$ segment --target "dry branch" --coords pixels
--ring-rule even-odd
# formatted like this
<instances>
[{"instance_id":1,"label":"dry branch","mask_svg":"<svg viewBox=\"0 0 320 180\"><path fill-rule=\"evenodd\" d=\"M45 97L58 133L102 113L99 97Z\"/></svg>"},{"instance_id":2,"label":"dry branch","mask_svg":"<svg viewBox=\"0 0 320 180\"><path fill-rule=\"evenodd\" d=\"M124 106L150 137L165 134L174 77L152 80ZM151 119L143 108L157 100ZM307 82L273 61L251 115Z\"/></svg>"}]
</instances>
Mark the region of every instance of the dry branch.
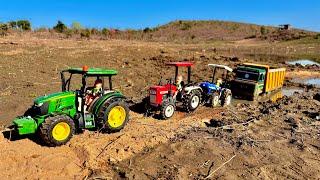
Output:
<instances>
[{"instance_id":1,"label":"dry branch","mask_svg":"<svg viewBox=\"0 0 320 180\"><path fill-rule=\"evenodd\" d=\"M223 163L223 164L213 171L206 177L203 179L208 179L209 178L217 171L223 167L228 163L235 157L237 156L235 155L233 155L229 160ZM210 170L209 171L210 173Z\"/></svg>"}]
</instances>

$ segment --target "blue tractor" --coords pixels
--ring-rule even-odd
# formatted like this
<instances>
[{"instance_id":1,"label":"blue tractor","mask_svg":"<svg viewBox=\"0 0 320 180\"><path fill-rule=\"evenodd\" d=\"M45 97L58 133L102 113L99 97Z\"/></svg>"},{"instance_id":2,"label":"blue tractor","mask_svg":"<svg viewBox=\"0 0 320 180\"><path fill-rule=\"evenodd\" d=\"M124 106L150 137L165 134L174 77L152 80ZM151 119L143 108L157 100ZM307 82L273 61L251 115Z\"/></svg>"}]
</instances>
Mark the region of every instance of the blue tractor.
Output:
<instances>
[{"instance_id":1,"label":"blue tractor","mask_svg":"<svg viewBox=\"0 0 320 180\"><path fill-rule=\"evenodd\" d=\"M212 79L211 81L207 81L200 83L200 87L202 88L202 99L204 104L214 107L217 107L219 104L224 107L230 105L232 97L232 93L230 89L230 81L232 74L233 69L229 67L224 65L212 64L208 64L208 65L212 70Z\"/></svg>"}]
</instances>

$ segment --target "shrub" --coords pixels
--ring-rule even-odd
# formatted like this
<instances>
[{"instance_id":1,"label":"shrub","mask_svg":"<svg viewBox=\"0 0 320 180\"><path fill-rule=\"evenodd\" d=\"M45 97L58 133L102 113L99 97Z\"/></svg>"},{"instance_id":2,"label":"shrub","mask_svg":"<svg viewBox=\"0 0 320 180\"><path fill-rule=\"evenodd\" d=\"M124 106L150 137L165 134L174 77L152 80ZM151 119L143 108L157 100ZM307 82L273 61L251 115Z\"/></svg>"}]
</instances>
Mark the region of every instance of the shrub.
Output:
<instances>
[{"instance_id":1,"label":"shrub","mask_svg":"<svg viewBox=\"0 0 320 180\"><path fill-rule=\"evenodd\" d=\"M8 29L8 24L0 24L0 36L4 36L7 35L7 32L9 28Z\"/></svg>"},{"instance_id":2,"label":"shrub","mask_svg":"<svg viewBox=\"0 0 320 180\"><path fill-rule=\"evenodd\" d=\"M98 35L100 33L98 29L94 28L93 27L90 31L90 34L93 35Z\"/></svg>"},{"instance_id":3,"label":"shrub","mask_svg":"<svg viewBox=\"0 0 320 180\"><path fill-rule=\"evenodd\" d=\"M18 20L16 23L18 28L24 31L32 30L31 29L31 23L27 20Z\"/></svg>"},{"instance_id":4,"label":"shrub","mask_svg":"<svg viewBox=\"0 0 320 180\"><path fill-rule=\"evenodd\" d=\"M108 36L110 33L109 29L105 28L103 28L101 32L104 36Z\"/></svg>"},{"instance_id":5,"label":"shrub","mask_svg":"<svg viewBox=\"0 0 320 180\"><path fill-rule=\"evenodd\" d=\"M151 32L153 30L151 28L147 27L145 28L144 28L143 32L146 33Z\"/></svg>"},{"instance_id":6,"label":"shrub","mask_svg":"<svg viewBox=\"0 0 320 180\"><path fill-rule=\"evenodd\" d=\"M66 29L64 32L64 33L68 39L69 38L73 36L72 35L74 34L74 31L71 29Z\"/></svg>"},{"instance_id":7,"label":"shrub","mask_svg":"<svg viewBox=\"0 0 320 180\"><path fill-rule=\"evenodd\" d=\"M180 30L184 30L182 31L187 30L191 29L191 25L190 24L186 22L182 22L180 26Z\"/></svg>"},{"instance_id":8,"label":"shrub","mask_svg":"<svg viewBox=\"0 0 320 180\"><path fill-rule=\"evenodd\" d=\"M61 21L58 21L56 25L56 26L53 27L53 29L57 32L61 33L64 32L68 29L66 25Z\"/></svg>"},{"instance_id":9,"label":"shrub","mask_svg":"<svg viewBox=\"0 0 320 180\"><path fill-rule=\"evenodd\" d=\"M264 35L268 33L268 31L265 26L261 26L260 29L261 36L262 35Z\"/></svg>"},{"instance_id":10,"label":"shrub","mask_svg":"<svg viewBox=\"0 0 320 180\"><path fill-rule=\"evenodd\" d=\"M10 28L15 29L17 28L17 22L15 21L9 21L8 23L10 27Z\"/></svg>"},{"instance_id":11,"label":"shrub","mask_svg":"<svg viewBox=\"0 0 320 180\"><path fill-rule=\"evenodd\" d=\"M82 30L80 34L81 38L90 38L91 33L90 29L84 29L86 30Z\"/></svg>"}]
</instances>

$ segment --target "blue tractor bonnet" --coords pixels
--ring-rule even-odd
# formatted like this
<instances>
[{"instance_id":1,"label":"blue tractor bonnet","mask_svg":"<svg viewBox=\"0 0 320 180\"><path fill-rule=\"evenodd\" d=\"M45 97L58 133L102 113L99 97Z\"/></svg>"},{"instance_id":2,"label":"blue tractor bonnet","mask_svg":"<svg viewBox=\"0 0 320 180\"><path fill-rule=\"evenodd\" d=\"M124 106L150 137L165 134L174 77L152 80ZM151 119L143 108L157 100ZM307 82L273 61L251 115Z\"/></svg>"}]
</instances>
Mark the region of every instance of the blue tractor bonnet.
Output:
<instances>
[{"instance_id":1,"label":"blue tractor bonnet","mask_svg":"<svg viewBox=\"0 0 320 180\"><path fill-rule=\"evenodd\" d=\"M200 87L207 93L211 93L211 92L220 90L220 87L219 87L214 84L210 82L202 82L201 84L200 82Z\"/></svg>"}]
</instances>

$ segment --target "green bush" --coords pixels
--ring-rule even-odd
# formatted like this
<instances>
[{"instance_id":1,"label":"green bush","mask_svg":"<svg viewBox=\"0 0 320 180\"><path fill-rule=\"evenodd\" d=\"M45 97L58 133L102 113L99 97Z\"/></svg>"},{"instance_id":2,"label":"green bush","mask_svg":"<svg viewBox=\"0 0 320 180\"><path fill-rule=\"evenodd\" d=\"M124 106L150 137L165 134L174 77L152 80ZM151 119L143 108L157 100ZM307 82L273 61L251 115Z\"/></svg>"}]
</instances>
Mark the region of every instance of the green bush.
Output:
<instances>
[{"instance_id":1,"label":"green bush","mask_svg":"<svg viewBox=\"0 0 320 180\"><path fill-rule=\"evenodd\" d=\"M89 29L86 29L82 30L80 34L81 38L90 38L91 34L91 30Z\"/></svg>"},{"instance_id":2,"label":"green bush","mask_svg":"<svg viewBox=\"0 0 320 180\"><path fill-rule=\"evenodd\" d=\"M143 29L143 32L146 33L151 32L153 30L151 28L147 27Z\"/></svg>"},{"instance_id":3,"label":"green bush","mask_svg":"<svg viewBox=\"0 0 320 180\"><path fill-rule=\"evenodd\" d=\"M191 25L190 24L186 22L182 22L180 25L180 30L184 30L182 31L187 30L191 29Z\"/></svg>"},{"instance_id":4,"label":"green bush","mask_svg":"<svg viewBox=\"0 0 320 180\"><path fill-rule=\"evenodd\" d=\"M8 29L8 24L1 24L0 22L0 36L4 36L7 35L8 30L9 28Z\"/></svg>"},{"instance_id":5,"label":"green bush","mask_svg":"<svg viewBox=\"0 0 320 180\"><path fill-rule=\"evenodd\" d=\"M24 31L28 31L31 30L31 23L27 20L18 20L16 23L17 27L22 30Z\"/></svg>"},{"instance_id":6,"label":"green bush","mask_svg":"<svg viewBox=\"0 0 320 180\"><path fill-rule=\"evenodd\" d=\"M93 35L99 35L100 33L100 31L98 29L94 28L93 27L90 31L90 34Z\"/></svg>"},{"instance_id":7,"label":"green bush","mask_svg":"<svg viewBox=\"0 0 320 180\"><path fill-rule=\"evenodd\" d=\"M10 28L14 29L18 28L17 23L17 21L9 21L8 23L10 27Z\"/></svg>"},{"instance_id":8,"label":"green bush","mask_svg":"<svg viewBox=\"0 0 320 180\"><path fill-rule=\"evenodd\" d=\"M268 33L268 28L267 30L265 26L261 26L260 29L261 36L262 35L264 35Z\"/></svg>"},{"instance_id":9,"label":"green bush","mask_svg":"<svg viewBox=\"0 0 320 180\"><path fill-rule=\"evenodd\" d=\"M101 31L101 32L104 36L108 36L110 33L109 29L105 28L104 27Z\"/></svg>"},{"instance_id":10,"label":"green bush","mask_svg":"<svg viewBox=\"0 0 320 180\"><path fill-rule=\"evenodd\" d=\"M62 21L58 21L56 25L56 26L53 27L53 29L57 32L61 33L65 32L68 28L67 27Z\"/></svg>"}]
</instances>

